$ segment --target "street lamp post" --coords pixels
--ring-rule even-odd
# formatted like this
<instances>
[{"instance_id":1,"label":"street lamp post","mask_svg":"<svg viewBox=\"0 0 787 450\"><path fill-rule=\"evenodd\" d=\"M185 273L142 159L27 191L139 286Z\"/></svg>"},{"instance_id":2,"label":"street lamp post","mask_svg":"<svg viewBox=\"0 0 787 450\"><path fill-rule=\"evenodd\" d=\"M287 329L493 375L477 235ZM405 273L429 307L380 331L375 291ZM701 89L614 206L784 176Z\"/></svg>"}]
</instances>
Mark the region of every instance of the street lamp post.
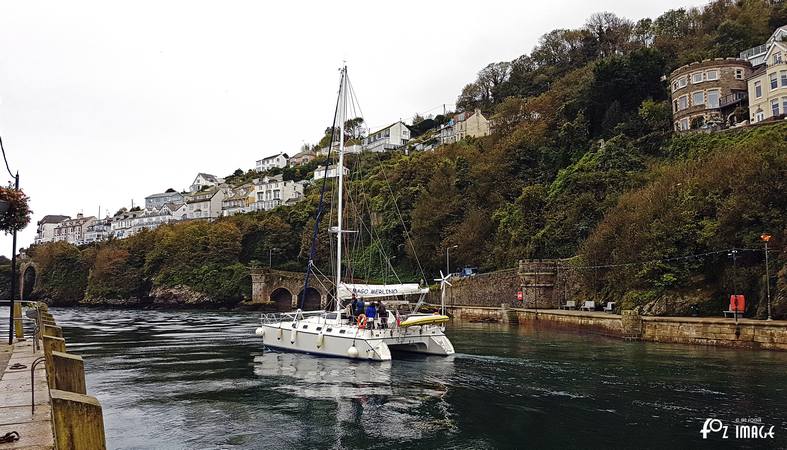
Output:
<instances>
[{"instance_id":1,"label":"street lamp post","mask_svg":"<svg viewBox=\"0 0 787 450\"><path fill-rule=\"evenodd\" d=\"M14 316L14 305L16 294L16 284L17 280L16 267L17 231L18 230L14 229L12 235L11 275L11 280L10 287L11 291L9 317L9 334L8 341L9 345L13 344L14 329L15 325ZM19 191L19 175L17 171L14 177L15 181L15 190Z\"/></svg>"},{"instance_id":2,"label":"street lamp post","mask_svg":"<svg viewBox=\"0 0 787 450\"><path fill-rule=\"evenodd\" d=\"M766 278L767 312L767 319L765 320L772 321L771 312L771 300L770 287L769 268L769 264L768 243L771 237L768 233L763 233L760 238L764 241L765 257L765 272Z\"/></svg>"},{"instance_id":3,"label":"street lamp post","mask_svg":"<svg viewBox=\"0 0 787 450\"><path fill-rule=\"evenodd\" d=\"M735 299L735 311L732 312L735 318L736 324L738 321L738 313L737 290L737 280L736 282L737 274L737 267L736 263L738 250L734 248L727 255L732 257L733 261L733 295Z\"/></svg>"},{"instance_id":4,"label":"street lamp post","mask_svg":"<svg viewBox=\"0 0 787 450\"><path fill-rule=\"evenodd\" d=\"M269 268L272 268L272 253L275 249L278 253L279 249L277 248L273 247L269 249Z\"/></svg>"},{"instance_id":5,"label":"street lamp post","mask_svg":"<svg viewBox=\"0 0 787 450\"><path fill-rule=\"evenodd\" d=\"M451 273L450 268L450 257L449 253L451 249L454 249L458 247L458 245L454 245L446 248L446 276L450 274Z\"/></svg>"}]
</instances>

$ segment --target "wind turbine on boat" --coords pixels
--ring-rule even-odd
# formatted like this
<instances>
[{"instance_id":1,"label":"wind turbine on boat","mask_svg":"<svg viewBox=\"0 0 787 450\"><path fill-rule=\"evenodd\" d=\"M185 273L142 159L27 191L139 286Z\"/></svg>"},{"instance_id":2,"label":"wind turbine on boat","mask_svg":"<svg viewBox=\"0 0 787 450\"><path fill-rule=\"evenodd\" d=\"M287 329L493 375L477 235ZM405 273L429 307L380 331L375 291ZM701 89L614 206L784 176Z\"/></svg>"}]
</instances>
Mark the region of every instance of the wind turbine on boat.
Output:
<instances>
[{"instance_id":1,"label":"wind turbine on boat","mask_svg":"<svg viewBox=\"0 0 787 450\"><path fill-rule=\"evenodd\" d=\"M434 279L434 281L439 281L441 285L441 315L445 315L445 303L446 285L452 287L452 285L449 281L451 274L444 275L441 269L440 272L440 279Z\"/></svg>"}]
</instances>

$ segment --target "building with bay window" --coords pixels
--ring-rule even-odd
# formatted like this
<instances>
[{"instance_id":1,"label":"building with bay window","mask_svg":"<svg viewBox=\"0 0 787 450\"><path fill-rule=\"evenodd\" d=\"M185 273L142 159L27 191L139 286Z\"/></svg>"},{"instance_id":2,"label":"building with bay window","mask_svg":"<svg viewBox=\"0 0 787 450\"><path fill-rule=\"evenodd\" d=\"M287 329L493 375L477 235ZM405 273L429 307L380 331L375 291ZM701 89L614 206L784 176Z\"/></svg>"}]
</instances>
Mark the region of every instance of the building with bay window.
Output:
<instances>
[{"instance_id":1,"label":"building with bay window","mask_svg":"<svg viewBox=\"0 0 787 450\"><path fill-rule=\"evenodd\" d=\"M689 64L681 67L672 72L670 76L670 85L674 130L679 131L700 128L707 125L728 126L737 123L740 114L747 106L748 93L747 80L752 72L751 64L747 61L735 58L718 58Z\"/></svg>"}]
</instances>

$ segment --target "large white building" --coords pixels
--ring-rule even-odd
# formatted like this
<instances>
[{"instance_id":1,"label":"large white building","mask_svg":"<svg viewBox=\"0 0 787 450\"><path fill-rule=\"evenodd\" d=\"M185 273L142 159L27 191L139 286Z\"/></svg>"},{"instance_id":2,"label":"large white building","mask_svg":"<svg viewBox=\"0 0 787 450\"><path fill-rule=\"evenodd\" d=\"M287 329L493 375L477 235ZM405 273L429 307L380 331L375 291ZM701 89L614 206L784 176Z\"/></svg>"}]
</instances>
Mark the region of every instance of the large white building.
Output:
<instances>
[{"instance_id":1,"label":"large white building","mask_svg":"<svg viewBox=\"0 0 787 450\"><path fill-rule=\"evenodd\" d=\"M364 140L363 149L368 151L381 152L398 149L406 144L411 138L410 130L402 121L398 121L382 129L368 135Z\"/></svg>"},{"instance_id":2,"label":"large white building","mask_svg":"<svg viewBox=\"0 0 787 450\"><path fill-rule=\"evenodd\" d=\"M54 241L65 241L71 244L78 245L82 245L86 243L85 238L87 228L97 220L94 216L85 217L82 213L79 213L76 218L63 220L54 229Z\"/></svg>"},{"instance_id":3,"label":"large white building","mask_svg":"<svg viewBox=\"0 0 787 450\"><path fill-rule=\"evenodd\" d=\"M256 171L261 172L269 170L273 168L283 168L287 166L289 158L287 154L281 152L279 153L256 161L255 167Z\"/></svg>"},{"instance_id":4,"label":"large white building","mask_svg":"<svg viewBox=\"0 0 787 450\"><path fill-rule=\"evenodd\" d=\"M104 241L111 236L111 227L112 219L108 217L104 219L98 219L89 225L87 227L85 233L84 240L86 244Z\"/></svg>"},{"instance_id":5,"label":"large white building","mask_svg":"<svg viewBox=\"0 0 787 450\"><path fill-rule=\"evenodd\" d=\"M281 205L290 204L299 200L303 197L304 191L304 187L302 183L289 180L284 181L282 175L280 174L272 177L267 176L260 179L254 179L254 192L256 200L253 207L256 210L269 210Z\"/></svg>"},{"instance_id":6,"label":"large white building","mask_svg":"<svg viewBox=\"0 0 787 450\"><path fill-rule=\"evenodd\" d=\"M55 241L55 229L62 221L70 219L70 216L60 215L47 215L37 222L37 230L34 242L36 244L40 244Z\"/></svg>"},{"instance_id":7,"label":"large white building","mask_svg":"<svg viewBox=\"0 0 787 450\"><path fill-rule=\"evenodd\" d=\"M128 211L124 208L114 215L111 222L110 229L111 235L118 239L122 239L133 235L132 227L135 219L145 213L145 211L140 209L132 211Z\"/></svg>"}]
</instances>

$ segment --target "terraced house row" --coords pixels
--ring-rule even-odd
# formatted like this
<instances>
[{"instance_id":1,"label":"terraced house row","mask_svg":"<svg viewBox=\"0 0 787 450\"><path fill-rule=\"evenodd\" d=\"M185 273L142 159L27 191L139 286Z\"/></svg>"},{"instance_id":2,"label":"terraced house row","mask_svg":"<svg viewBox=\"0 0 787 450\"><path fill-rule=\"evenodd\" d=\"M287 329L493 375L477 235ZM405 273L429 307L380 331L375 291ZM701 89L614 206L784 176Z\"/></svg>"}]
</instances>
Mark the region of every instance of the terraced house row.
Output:
<instances>
[{"instance_id":1,"label":"terraced house row","mask_svg":"<svg viewBox=\"0 0 787 450\"><path fill-rule=\"evenodd\" d=\"M674 130L679 131L694 129L719 129L781 119L787 114L787 32L787 25L777 28L765 44L744 51L737 57L710 59L685 65L673 71L669 77L672 105Z\"/></svg>"}]
</instances>

